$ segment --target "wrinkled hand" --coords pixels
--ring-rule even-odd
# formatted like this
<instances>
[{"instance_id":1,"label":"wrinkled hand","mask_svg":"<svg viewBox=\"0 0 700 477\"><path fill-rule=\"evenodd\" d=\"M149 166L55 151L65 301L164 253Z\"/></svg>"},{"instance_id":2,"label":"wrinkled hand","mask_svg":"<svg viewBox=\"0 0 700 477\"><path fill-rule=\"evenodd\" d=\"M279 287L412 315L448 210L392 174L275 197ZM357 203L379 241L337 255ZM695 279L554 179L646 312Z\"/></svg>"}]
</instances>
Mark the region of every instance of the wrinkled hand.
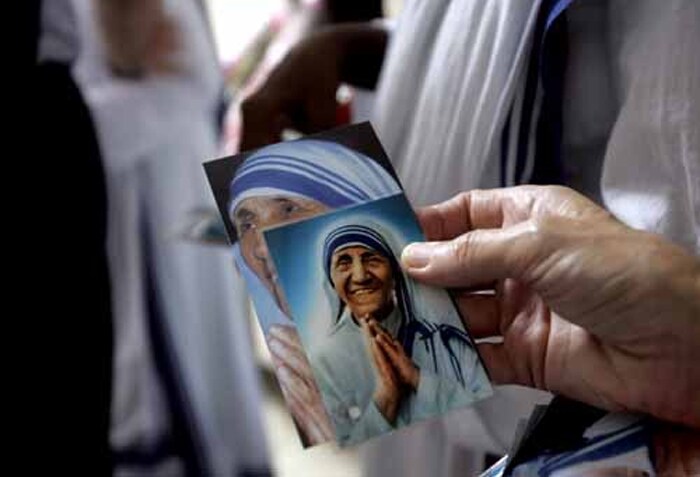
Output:
<instances>
[{"instance_id":1,"label":"wrinkled hand","mask_svg":"<svg viewBox=\"0 0 700 477\"><path fill-rule=\"evenodd\" d=\"M398 375L378 340L374 338L368 319L359 320L366 348L372 364L375 377L375 389L373 395L374 402L380 412L389 423L394 424L404 392L404 388Z\"/></svg>"},{"instance_id":2,"label":"wrinkled hand","mask_svg":"<svg viewBox=\"0 0 700 477\"><path fill-rule=\"evenodd\" d=\"M656 426L653 437L653 450L655 469L658 476L693 476L700 475L700 433L683 427L667 424Z\"/></svg>"},{"instance_id":3,"label":"wrinkled hand","mask_svg":"<svg viewBox=\"0 0 700 477\"><path fill-rule=\"evenodd\" d=\"M269 328L268 343L278 379L284 396L289 406L295 421L308 441L309 446L335 439L333 428L324 406L320 392L313 377L310 364L303 349L298 335L295 329L289 326L274 325Z\"/></svg>"},{"instance_id":4,"label":"wrinkled hand","mask_svg":"<svg viewBox=\"0 0 700 477\"><path fill-rule=\"evenodd\" d=\"M656 235L630 229L581 195L562 187L518 187L507 189L469 192L419 212L420 221L431 242L408 245L402 256L403 265L412 277L423 282L458 289L457 299L474 337L503 336L502 344L482 343L478 347L493 379L499 383L514 383L550 390L610 410L624 409L648 413L663 419L700 427L700 367L700 261L695 257ZM475 289L495 289L495 295L472 294Z\"/></svg>"}]
</instances>

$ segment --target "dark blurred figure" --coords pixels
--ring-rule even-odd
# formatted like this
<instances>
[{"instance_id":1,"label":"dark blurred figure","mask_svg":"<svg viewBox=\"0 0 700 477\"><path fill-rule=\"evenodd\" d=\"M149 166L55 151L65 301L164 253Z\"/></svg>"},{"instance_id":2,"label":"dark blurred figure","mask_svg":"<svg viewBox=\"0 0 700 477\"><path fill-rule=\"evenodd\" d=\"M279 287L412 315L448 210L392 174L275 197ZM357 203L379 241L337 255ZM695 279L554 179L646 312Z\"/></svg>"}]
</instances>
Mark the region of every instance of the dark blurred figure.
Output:
<instances>
[{"instance_id":1,"label":"dark blurred figure","mask_svg":"<svg viewBox=\"0 0 700 477\"><path fill-rule=\"evenodd\" d=\"M40 237L38 246L33 248L31 257L41 268L25 267L31 279L33 300L27 300L23 312L33 323L32 337L41 341L41 373L31 377L42 385L36 426L26 425L32 435L36 459L25 462L28 468L49 464L56 475L69 471L71 475L110 475L108 436L111 383L111 329L110 292L105 249L106 206L105 183L100 154L90 113L71 73L71 66L79 50L71 1L52 0L28 2L32 20L23 38L22 50L27 64L32 65L30 76L33 93L28 132L34 138L23 166L35 168L26 179L31 195L38 198L37 207L32 207L35 221L25 233L28 238Z\"/></svg>"}]
</instances>

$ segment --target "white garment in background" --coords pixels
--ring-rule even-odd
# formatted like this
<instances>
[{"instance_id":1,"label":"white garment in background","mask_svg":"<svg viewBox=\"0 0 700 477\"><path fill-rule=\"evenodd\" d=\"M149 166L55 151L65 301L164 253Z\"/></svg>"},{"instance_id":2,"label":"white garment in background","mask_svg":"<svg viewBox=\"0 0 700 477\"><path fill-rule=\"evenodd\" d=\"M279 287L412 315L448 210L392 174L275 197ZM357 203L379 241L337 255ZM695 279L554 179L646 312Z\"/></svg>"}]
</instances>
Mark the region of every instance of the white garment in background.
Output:
<instances>
[{"instance_id":1,"label":"white garment in background","mask_svg":"<svg viewBox=\"0 0 700 477\"><path fill-rule=\"evenodd\" d=\"M379 137L394 165L413 205L424 205L442 201L463 190L498 186L501 128L529 56L529 43L539 7L539 0L484 1L480 0L438 0L434 1L408 1L392 34L377 92L373 122ZM473 475L482 469L478 453L468 453L463 447L478 451L505 452L518 419L529 416L535 402L548 401L549 395L535 391L525 391L527 398L512 398L513 388L497 388L494 397L474 407L450 413L449 419L437 419L367 444L368 476L380 475L386 471L407 476L440 475ZM499 406L501 414L490 422L479 417L483 404Z\"/></svg>"},{"instance_id":2,"label":"white garment in background","mask_svg":"<svg viewBox=\"0 0 700 477\"><path fill-rule=\"evenodd\" d=\"M153 248L149 252L163 326L180 372L177 376L189 402L189 420L195 424L208 464L214 475L233 475L244 470L260 470L268 467L266 446L260 416L261 395L252 356L247 301L243 285L236 276L229 251L185 242L177 236L192 208L214 206L201 163L218 155L215 127L215 112L222 81L201 8L195 0L165 0L165 5L179 27L177 63L183 67L177 74L152 76L136 81L118 79L109 74L95 25L92 1L76 0L82 14L82 25L86 48L76 70L93 113L105 163L109 196L108 245L114 309L115 357L111 444L119 448L152 442L170 431L163 392L156 377L146 320L147 308L144 269L143 230L147 230Z\"/></svg>"},{"instance_id":3,"label":"white garment in background","mask_svg":"<svg viewBox=\"0 0 700 477\"><path fill-rule=\"evenodd\" d=\"M564 93L564 181L598 200L629 225L659 232L697 253L700 248L700 117L697 110L700 99L700 57L695 50L700 42L700 3L693 0L656 1L650 0L577 1L567 14L570 21L570 55ZM465 189L499 187L500 134L516 88L521 87L539 1L408 0L394 30L380 80L373 123L414 205L437 203ZM368 445L369 475L379 475L391 460L391 471L402 475L465 475L469 470L452 466L450 450L460 446L502 452L511 440L517 420L530 414L534 402L548 399L547 394L508 387L456 419L437 421Z\"/></svg>"},{"instance_id":4,"label":"white garment in background","mask_svg":"<svg viewBox=\"0 0 700 477\"><path fill-rule=\"evenodd\" d=\"M608 142L602 172L602 195L605 206L622 220L633 227L653 231L664 235L696 254L700 254L700 55L697 48L700 43L700 3L695 0L669 0L662 2L651 0L610 0L608 10L608 30L611 77L619 108ZM593 100L596 96L595 90L589 89L582 94Z\"/></svg>"},{"instance_id":5,"label":"white garment in background","mask_svg":"<svg viewBox=\"0 0 700 477\"><path fill-rule=\"evenodd\" d=\"M443 200L461 191L477 187L493 187L498 185L499 146L503 122L529 55L529 45L540 1L533 0L484 1L480 0L438 0L434 1L407 1L392 36L378 87L373 123L383 144L392 160L413 204L424 205Z\"/></svg>"}]
</instances>

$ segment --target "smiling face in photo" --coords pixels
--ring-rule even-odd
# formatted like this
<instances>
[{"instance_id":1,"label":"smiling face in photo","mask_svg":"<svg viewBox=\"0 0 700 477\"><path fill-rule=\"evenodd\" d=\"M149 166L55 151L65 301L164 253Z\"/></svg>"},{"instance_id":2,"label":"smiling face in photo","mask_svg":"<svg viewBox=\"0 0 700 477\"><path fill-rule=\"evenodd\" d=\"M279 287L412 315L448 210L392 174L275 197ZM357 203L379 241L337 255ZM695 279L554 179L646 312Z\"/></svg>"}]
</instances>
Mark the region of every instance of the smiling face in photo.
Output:
<instances>
[{"instance_id":1,"label":"smiling face in photo","mask_svg":"<svg viewBox=\"0 0 700 477\"><path fill-rule=\"evenodd\" d=\"M388 258L373 250L360 246L352 246L335 251L331 263L331 279L336 292L341 300L350 310L355 318L363 318L370 316L380 321L393 310L393 295L394 281L391 266Z\"/></svg>"}]
</instances>

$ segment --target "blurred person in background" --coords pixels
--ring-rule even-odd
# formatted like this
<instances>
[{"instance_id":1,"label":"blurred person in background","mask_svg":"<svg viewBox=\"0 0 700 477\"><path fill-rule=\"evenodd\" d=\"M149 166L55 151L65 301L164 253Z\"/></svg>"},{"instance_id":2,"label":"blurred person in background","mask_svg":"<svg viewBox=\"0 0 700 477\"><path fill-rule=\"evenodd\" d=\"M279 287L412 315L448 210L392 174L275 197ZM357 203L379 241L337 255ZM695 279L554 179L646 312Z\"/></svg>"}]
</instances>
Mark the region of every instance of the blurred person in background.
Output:
<instances>
[{"instance_id":1,"label":"blurred person in background","mask_svg":"<svg viewBox=\"0 0 700 477\"><path fill-rule=\"evenodd\" d=\"M103 149L109 195L108 251L111 269L115 341L110 443L115 475L268 475L269 468L260 412L262 398L252 354L247 302L242 285L236 280L230 255L224 250L184 242L179 235L193 209L214 206L200 163L218 154L217 115L221 102L222 81L202 4L195 0L74 0L81 14L81 38L85 47L75 69L96 122L100 145Z\"/></svg>"},{"instance_id":2,"label":"blurred person in background","mask_svg":"<svg viewBox=\"0 0 700 477\"><path fill-rule=\"evenodd\" d=\"M700 152L700 61L692 49L700 40L700 5L691 0L655 1L494 1L456 0L431 2L407 1L393 31L374 24L349 24L326 29L302 40L270 75L265 84L244 103L242 150L277 141L285 127L311 133L336 125L336 91L341 82L376 90L373 123L415 205L438 202L462 190L528 183L558 183L573 187L600 203L630 226L659 233L697 255L700 251L700 173L697 159ZM523 394L522 390L504 389L495 398L464 413L461 418L419 427L368 446L368 474L449 475L479 469L478 459L458 452L460 446L503 453L513 435L518 418L528 414L534 401L547 396Z\"/></svg>"}]
</instances>

